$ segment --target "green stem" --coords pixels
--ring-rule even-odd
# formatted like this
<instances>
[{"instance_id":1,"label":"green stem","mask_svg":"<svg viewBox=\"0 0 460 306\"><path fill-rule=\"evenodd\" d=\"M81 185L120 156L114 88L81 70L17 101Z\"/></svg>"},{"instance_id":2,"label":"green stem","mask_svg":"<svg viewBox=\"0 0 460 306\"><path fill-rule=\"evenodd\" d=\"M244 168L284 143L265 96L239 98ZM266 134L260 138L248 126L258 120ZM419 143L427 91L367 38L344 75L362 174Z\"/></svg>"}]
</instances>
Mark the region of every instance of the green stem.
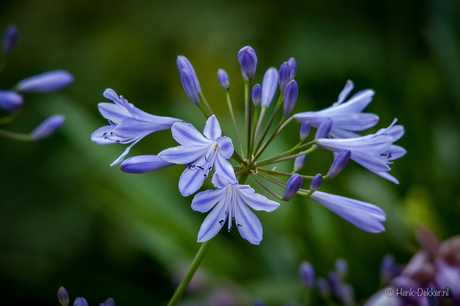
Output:
<instances>
[{"instance_id":1,"label":"green stem","mask_svg":"<svg viewBox=\"0 0 460 306\"><path fill-rule=\"evenodd\" d=\"M272 135L269 139L262 147L257 153L255 157L255 160L259 157L271 142L275 138L283 123L286 121L287 117L283 116L280 122Z\"/></svg>"},{"instance_id":2,"label":"green stem","mask_svg":"<svg viewBox=\"0 0 460 306\"><path fill-rule=\"evenodd\" d=\"M277 194L273 191L261 181L260 181L254 173L255 172L251 171L251 176L265 189L276 198L280 200L282 200L282 198L281 196Z\"/></svg>"},{"instance_id":3,"label":"green stem","mask_svg":"<svg viewBox=\"0 0 460 306\"><path fill-rule=\"evenodd\" d=\"M254 134L253 142L254 142L253 146L254 146L257 139L258 133L262 122L267 108L262 106L261 108L261 112L259 118L258 117L256 128Z\"/></svg>"},{"instance_id":4,"label":"green stem","mask_svg":"<svg viewBox=\"0 0 460 306\"><path fill-rule=\"evenodd\" d=\"M254 142L256 129L258 118L258 105L255 105L254 108L254 117L252 133L250 143L250 149L251 155L253 154L253 152L252 150L254 146ZM248 156L248 158L250 161L252 156Z\"/></svg>"},{"instance_id":5,"label":"green stem","mask_svg":"<svg viewBox=\"0 0 460 306\"><path fill-rule=\"evenodd\" d=\"M290 173L280 172L276 171L268 170L260 168L258 168L258 171L270 174L274 176L286 177L290 177L294 174ZM301 177L305 179L313 179L314 177L315 176L299 175Z\"/></svg>"},{"instance_id":6,"label":"green stem","mask_svg":"<svg viewBox=\"0 0 460 306\"><path fill-rule=\"evenodd\" d=\"M186 274L182 280L179 286L176 290L173 296L167 306L173 306L177 304L181 298L187 287L194 274L199 266L211 243L212 239L202 243L202 244L191 264Z\"/></svg>"},{"instance_id":7,"label":"green stem","mask_svg":"<svg viewBox=\"0 0 460 306\"><path fill-rule=\"evenodd\" d=\"M206 113L204 109L202 104L199 104L198 106L201 111L207 120L209 117Z\"/></svg>"},{"instance_id":8,"label":"green stem","mask_svg":"<svg viewBox=\"0 0 460 306\"><path fill-rule=\"evenodd\" d=\"M211 109L203 94L204 93L200 93L200 96L204 102L206 106L211 114L211 116L214 115L214 114Z\"/></svg>"},{"instance_id":9,"label":"green stem","mask_svg":"<svg viewBox=\"0 0 460 306\"><path fill-rule=\"evenodd\" d=\"M248 159L250 159L251 149L250 140L251 142L251 116L252 104L250 101L250 90L249 92L250 84L250 80L245 80L244 83L245 106L245 122L246 130L247 150L247 155Z\"/></svg>"},{"instance_id":10,"label":"green stem","mask_svg":"<svg viewBox=\"0 0 460 306\"><path fill-rule=\"evenodd\" d=\"M262 166L270 164L272 164L280 162L294 158L307 154L308 154L316 150L318 146L314 146L309 149L301 152L294 155L289 156L277 159L273 161L268 162L258 163L258 166Z\"/></svg>"},{"instance_id":11,"label":"green stem","mask_svg":"<svg viewBox=\"0 0 460 306\"><path fill-rule=\"evenodd\" d=\"M23 134L0 129L0 136L1 136L17 140L26 141L30 141L32 140L30 135L28 134Z\"/></svg>"},{"instance_id":12,"label":"green stem","mask_svg":"<svg viewBox=\"0 0 460 306\"><path fill-rule=\"evenodd\" d=\"M235 131L239 145L243 159L244 159L244 152L239 134L235 118L233 111L232 105L230 97L229 90L226 91L227 102L231 116L232 118Z\"/></svg>"},{"instance_id":13,"label":"green stem","mask_svg":"<svg viewBox=\"0 0 460 306\"><path fill-rule=\"evenodd\" d=\"M8 123L12 121L16 118L16 115L14 114L10 114L12 115L8 115L0 118L0 125L2 125Z\"/></svg>"},{"instance_id":14,"label":"green stem","mask_svg":"<svg viewBox=\"0 0 460 306\"><path fill-rule=\"evenodd\" d=\"M257 152L262 144L263 140L264 140L272 124L281 105L282 105L284 96L283 92L281 92L276 106L274 111L266 128L265 129L263 134L256 148L255 152Z\"/></svg>"}]
</instances>

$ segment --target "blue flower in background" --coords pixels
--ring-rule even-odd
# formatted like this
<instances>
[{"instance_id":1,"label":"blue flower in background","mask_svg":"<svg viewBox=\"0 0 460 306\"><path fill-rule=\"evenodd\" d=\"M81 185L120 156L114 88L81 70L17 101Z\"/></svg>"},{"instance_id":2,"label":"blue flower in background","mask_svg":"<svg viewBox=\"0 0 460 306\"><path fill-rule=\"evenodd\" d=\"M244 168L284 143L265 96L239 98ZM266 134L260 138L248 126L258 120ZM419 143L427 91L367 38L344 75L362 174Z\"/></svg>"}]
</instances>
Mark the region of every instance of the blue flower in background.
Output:
<instances>
[{"instance_id":1,"label":"blue flower in background","mask_svg":"<svg viewBox=\"0 0 460 306\"><path fill-rule=\"evenodd\" d=\"M233 167L227 160L232 156L234 149L232 142L230 138L222 135L222 131L217 119L213 114L207 121L202 135L191 123L177 123L173 125L172 130L173 137L181 146L165 149L157 155L165 161L171 163L188 165L179 181L179 190L183 196L187 196L197 191L203 184L204 180L208 177L208 173L215 167L215 171L231 180L234 176Z\"/></svg>"},{"instance_id":2,"label":"blue flower in background","mask_svg":"<svg viewBox=\"0 0 460 306\"><path fill-rule=\"evenodd\" d=\"M205 219L198 234L198 242L204 242L214 237L221 229L228 218L228 230L230 231L234 220L237 227L242 237L251 243L258 245L262 239L262 225L255 215L247 206L255 210L263 210L268 212L272 212L279 207L279 203L268 199L264 196L256 193L249 185L239 185L235 176L230 180L216 172L212 179L212 183L218 189L204 191L197 194L192 201L192 209L203 213L212 210Z\"/></svg>"},{"instance_id":3,"label":"blue flower in background","mask_svg":"<svg viewBox=\"0 0 460 306\"><path fill-rule=\"evenodd\" d=\"M132 143L125 150L111 165L119 164L129 152L132 146L148 135L154 132L171 128L174 123L183 121L181 119L166 117L152 115L141 110L130 103L122 96L118 96L114 90L109 88L104 91L103 96L111 100L115 103L107 103L103 102L98 104L99 111L103 117L109 120L110 125L104 126L95 131L91 136L91 140L96 143L101 145L117 143L123 143L121 144Z\"/></svg>"}]
</instances>

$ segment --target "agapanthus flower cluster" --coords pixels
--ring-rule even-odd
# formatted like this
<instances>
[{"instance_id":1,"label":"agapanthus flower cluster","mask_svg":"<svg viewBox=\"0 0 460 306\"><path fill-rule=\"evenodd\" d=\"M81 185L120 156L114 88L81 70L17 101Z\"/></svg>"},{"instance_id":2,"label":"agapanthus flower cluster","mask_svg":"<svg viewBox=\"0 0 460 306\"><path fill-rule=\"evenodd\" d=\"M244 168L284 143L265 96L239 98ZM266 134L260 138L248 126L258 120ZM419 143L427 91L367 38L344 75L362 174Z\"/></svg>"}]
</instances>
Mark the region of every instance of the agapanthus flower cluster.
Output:
<instances>
[{"instance_id":1,"label":"agapanthus flower cluster","mask_svg":"<svg viewBox=\"0 0 460 306\"><path fill-rule=\"evenodd\" d=\"M232 139L228 137L204 96L196 72L190 61L184 56L177 56L177 65L180 79L186 94L206 118L203 131L181 119L153 115L140 110L109 88L103 95L114 103L99 103L99 109L103 117L109 120L109 124L95 131L90 138L98 144L131 143L111 165L121 163L121 170L130 173L144 173L175 165L183 165L185 169L178 181L179 192L185 197L197 193L191 202L193 211L209 212L198 233L198 242L204 242L214 237L226 223L229 232L235 225L242 237L255 245L262 241L262 225L252 210L274 211L281 204L260 194L245 181L249 176L276 199L280 201L288 201L296 195L307 196L361 229L371 233L378 233L385 230L383 223L386 218L384 211L373 204L320 191L322 184L337 176L351 159L380 176L394 182L399 182L389 173L392 162L405 154L405 149L394 144L404 133L404 127L396 124L396 119L387 127L363 136L357 133L373 127L378 123L379 116L362 112L372 100L375 91L363 90L346 99L355 86L351 81L347 81L337 100L331 107L318 111L293 113L299 92L299 86L295 78L298 63L291 57L278 68L269 67L262 78L262 84L252 85L257 69L257 54L251 46L241 48L237 55L244 81L244 103L245 113L245 128L237 126L230 94L230 78L225 70L218 69L217 79L225 94L236 137ZM132 146L151 133L171 128L172 136L179 145L149 154L125 158ZM290 150L265 157L272 142L293 119L301 123L299 141ZM331 151L334 158L328 172L309 175L299 174L306 163L306 156L321 149L325 152ZM289 173L275 171L274 164L294 160L294 170ZM216 189L198 192L208 178ZM266 182L284 187L284 193L280 195L269 187ZM317 129L313 139L307 142L312 126ZM274 108L270 107L278 90L278 96ZM310 181L310 187L303 188L305 181Z\"/></svg>"},{"instance_id":2,"label":"agapanthus flower cluster","mask_svg":"<svg viewBox=\"0 0 460 306\"><path fill-rule=\"evenodd\" d=\"M55 70L29 77L20 81L10 90L0 90L0 112L5 113L0 119L0 125L8 123L14 120L21 112L24 102L23 93L43 93L56 91L64 88L73 82L74 78L68 71L62 70ZM51 135L61 126L65 119L64 115L52 115L39 124L30 134L23 134L0 129L0 136L6 137L19 140L30 141L37 141L45 138ZM3 39L3 53L0 58L0 72L2 71L6 63L8 57L14 48L18 36L18 32L15 26L11 25L6 29Z\"/></svg>"},{"instance_id":3,"label":"agapanthus flower cluster","mask_svg":"<svg viewBox=\"0 0 460 306\"><path fill-rule=\"evenodd\" d=\"M62 306L69 306L70 299L67 290L63 287L61 286L58 290L57 295L59 302ZM89 305L86 299L82 297L77 297L74 301L73 306L87 306ZM105 302L99 304L99 306L115 306L115 302L112 298L108 298Z\"/></svg>"}]
</instances>

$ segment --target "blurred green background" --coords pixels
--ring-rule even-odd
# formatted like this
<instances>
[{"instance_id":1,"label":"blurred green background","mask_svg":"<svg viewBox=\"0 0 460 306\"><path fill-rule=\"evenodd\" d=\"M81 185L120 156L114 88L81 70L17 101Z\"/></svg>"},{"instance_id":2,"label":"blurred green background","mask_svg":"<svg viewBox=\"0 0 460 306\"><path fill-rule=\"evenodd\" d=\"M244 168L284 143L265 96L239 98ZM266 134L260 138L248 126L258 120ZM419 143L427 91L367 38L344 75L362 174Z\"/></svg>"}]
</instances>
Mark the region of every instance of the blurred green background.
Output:
<instances>
[{"instance_id":1,"label":"blurred green background","mask_svg":"<svg viewBox=\"0 0 460 306\"><path fill-rule=\"evenodd\" d=\"M14 23L19 29L18 44L0 76L0 89L7 89L25 77L53 69L68 69L75 77L75 82L65 90L49 94L26 94L23 114L5 129L28 133L47 116L56 113L64 114L68 120L56 135L35 144L0 138L0 294L3 305L58 305L55 292L64 285L72 298L83 296L94 306L112 296L118 305L164 305L175 290L174 280L191 261L199 246L195 240L204 215L190 209L191 198L180 197L177 186L182 167L172 167L141 175L128 174L108 165L125 149L123 145L98 146L90 141L92 131L107 123L96 110L104 89L110 86L146 112L184 119L202 130L204 123L202 116L183 91L175 61L178 54L187 56L193 63L205 95L226 131L232 131L224 94L216 79L217 70L224 67L230 75L232 96L239 122L243 126L242 82L236 54L241 47L251 44L258 54L258 65L255 81L260 83L266 68L278 67L292 55L298 62L299 97L294 112L317 110L331 106L348 79L354 80L356 90L371 88L377 91L374 100L366 110L380 115L380 123L371 132L389 125L395 116L406 129L406 135L397 143L407 149L408 154L395 163L391 172L402 182L396 186L352 162L336 179L323 184L322 190L367 201L382 207L387 212L386 233L375 235L364 232L317 204L302 197L296 197L272 213L257 213L264 227L264 238L260 246L252 246L235 231L218 233L201 267L194 291L184 296L183 305L211 303L208 297L229 293L238 305L250 305L255 297L262 297L270 306L301 300L305 293L298 281L298 266L302 260L311 261L318 275L325 276L337 257L345 258L350 264L349 281L354 285L357 300L361 302L377 290L379 263L384 254L393 253L399 263L407 262L417 247L413 233L414 224L424 224L443 239L459 233L460 107L460 2L454 0L398 1L127 1L66 1L52 0L0 1L0 28ZM168 130L149 136L134 147L129 156L156 153L175 144ZM308 160L303 174L326 173L332 159L329 152L315 152ZM299 124L292 124L268 150L274 155L297 143ZM291 162L277 169L291 170ZM248 180L262 194L264 189Z\"/></svg>"}]
</instances>

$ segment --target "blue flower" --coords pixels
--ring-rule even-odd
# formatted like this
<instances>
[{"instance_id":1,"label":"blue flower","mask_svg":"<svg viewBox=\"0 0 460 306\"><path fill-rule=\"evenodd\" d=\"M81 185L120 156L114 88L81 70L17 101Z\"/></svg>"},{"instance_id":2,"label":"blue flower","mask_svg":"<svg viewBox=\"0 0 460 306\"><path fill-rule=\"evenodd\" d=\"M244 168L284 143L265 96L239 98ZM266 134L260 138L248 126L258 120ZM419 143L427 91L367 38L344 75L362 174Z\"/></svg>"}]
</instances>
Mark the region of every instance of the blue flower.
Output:
<instances>
[{"instance_id":1,"label":"blue flower","mask_svg":"<svg viewBox=\"0 0 460 306\"><path fill-rule=\"evenodd\" d=\"M362 131L376 125L379 119L377 115L370 113L362 113L363 109L371 102L375 91L369 89L361 91L352 96L346 103L343 103L354 86L352 81L348 80L342 92L339 94L338 101L328 108L318 111L313 111L298 113L294 115L298 122L303 122L308 120L312 126L317 127L327 118L331 118L333 122L332 127L329 133L332 137L339 138L350 138L360 136L354 131Z\"/></svg>"},{"instance_id":2,"label":"blue flower","mask_svg":"<svg viewBox=\"0 0 460 306\"><path fill-rule=\"evenodd\" d=\"M172 133L173 137L181 146L165 149L157 155L165 161L171 163L188 165L179 180L179 190L184 197L192 194L198 190L202 185L209 172L215 167L215 171L230 179L234 177L233 167L227 160L233 155L234 149L231 139L225 136L221 136L222 132L217 118L213 115L207 121L202 135L191 123L175 123L172 128Z\"/></svg>"},{"instance_id":3,"label":"blue flower","mask_svg":"<svg viewBox=\"0 0 460 306\"><path fill-rule=\"evenodd\" d=\"M382 224L386 219L386 215L384 211L375 205L365 202L345 197L318 191L316 191L310 195L310 198L319 203L346 220L363 230L372 233L378 233L386 230Z\"/></svg>"},{"instance_id":4,"label":"blue flower","mask_svg":"<svg viewBox=\"0 0 460 306\"><path fill-rule=\"evenodd\" d=\"M204 242L214 237L220 230L228 218L228 231L232 229L232 221L234 220L239 232L243 238L256 245L260 243L262 239L262 227L260 222L256 216L248 207L249 206L256 211L263 210L269 212L273 211L279 207L279 203L268 199L264 196L256 193L249 185L239 185L234 175L232 179L228 179L218 173L214 173L212 180L212 184L218 189L204 191L197 194L192 201L192 209L203 213L213 209L207 216L201 226L198 236L198 242Z\"/></svg>"},{"instance_id":5,"label":"blue flower","mask_svg":"<svg viewBox=\"0 0 460 306\"><path fill-rule=\"evenodd\" d=\"M75 80L72 74L65 70L55 70L46 72L33 76L27 78L22 80L15 85L15 90L23 92L50 92L59 90L64 88L71 84Z\"/></svg>"},{"instance_id":6,"label":"blue flower","mask_svg":"<svg viewBox=\"0 0 460 306\"><path fill-rule=\"evenodd\" d=\"M104 126L95 131L91 136L91 140L96 143L102 145L116 143L132 143L125 150L111 165L112 166L121 162L129 152L132 146L148 135L154 132L171 128L174 123L182 121L181 119L151 115L137 108L126 100L123 96L118 96L114 90L109 88L104 91L103 96L111 100L115 103L99 103L98 106L100 112L103 117L109 120L110 125Z\"/></svg>"}]
</instances>

